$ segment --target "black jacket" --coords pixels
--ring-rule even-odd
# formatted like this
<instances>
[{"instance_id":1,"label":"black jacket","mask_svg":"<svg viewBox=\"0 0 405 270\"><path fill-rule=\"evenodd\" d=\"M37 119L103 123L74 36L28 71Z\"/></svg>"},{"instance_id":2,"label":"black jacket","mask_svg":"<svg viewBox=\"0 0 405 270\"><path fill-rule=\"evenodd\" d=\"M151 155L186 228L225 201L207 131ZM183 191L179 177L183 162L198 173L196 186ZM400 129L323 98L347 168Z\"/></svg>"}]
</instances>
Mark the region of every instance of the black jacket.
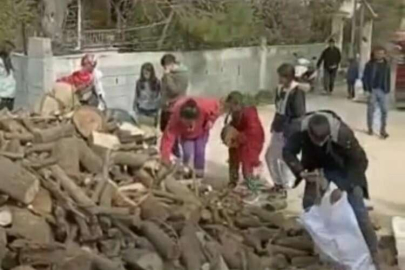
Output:
<instances>
[{"instance_id":1,"label":"black jacket","mask_svg":"<svg viewBox=\"0 0 405 270\"><path fill-rule=\"evenodd\" d=\"M341 122L338 132L338 137L337 142L331 139L322 147L315 145L311 140L306 130L301 130L301 125L294 125L295 129L293 133L288 139L283 151L283 158L295 175L297 179L297 185L302 180L300 174L305 170L312 171L318 169L326 169L342 171L347 175L347 181L338 187L343 190L350 191L354 187L359 186L363 188L365 197L369 198L367 179L365 174L368 166L368 160L365 152L356 138L354 133L345 123ZM297 157L301 153L301 162Z\"/></svg>"},{"instance_id":2,"label":"black jacket","mask_svg":"<svg viewBox=\"0 0 405 270\"><path fill-rule=\"evenodd\" d=\"M305 115L306 111L306 101L305 92L297 86L290 92L287 100L285 113L284 115L277 113L275 115L271 127L271 132L283 132L286 136L288 132L288 128L292 121L296 120ZM283 98L277 89L275 97L275 103L277 104L278 101Z\"/></svg>"},{"instance_id":3,"label":"black jacket","mask_svg":"<svg viewBox=\"0 0 405 270\"><path fill-rule=\"evenodd\" d=\"M324 69L331 69L338 68L339 65L341 61L341 53L338 47L327 47L322 53L318 61L317 66L319 68L323 62Z\"/></svg>"},{"instance_id":4,"label":"black jacket","mask_svg":"<svg viewBox=\"0 0 405 270\"><path fill-rule=\"evenodd\" d=\"M366 65L364 70L363 77L363 86L365 91L367 92L371 92L374 87L374 82L376 74L378 71L378 64L375 60L370 60ZM389 93L391 89L391 74L390 63L386 60L384 60L382 64L382 68L383 69L378 72L382 72L381 85L377 88L381 88L385 93Z\"/></svg>"}]
</instances>

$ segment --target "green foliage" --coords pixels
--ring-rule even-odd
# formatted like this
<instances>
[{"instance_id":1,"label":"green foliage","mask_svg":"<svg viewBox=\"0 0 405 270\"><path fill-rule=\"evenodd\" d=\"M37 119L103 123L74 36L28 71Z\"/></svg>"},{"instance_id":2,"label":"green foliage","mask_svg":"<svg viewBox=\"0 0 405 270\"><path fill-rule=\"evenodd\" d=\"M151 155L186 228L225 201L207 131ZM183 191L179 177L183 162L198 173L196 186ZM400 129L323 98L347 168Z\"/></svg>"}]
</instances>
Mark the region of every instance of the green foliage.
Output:
<instances>
[{"instance_id":1,"label":"green foliage","mask_svg":"<svg viewBox=\"0 0 405 270\"><path fill-rule=\"evenodd\" d=\"M14 40L20 28L23 23L28 24L32 22L35 16L34 9L36 3L32 0L0 0L0 40Z\"/></svg>"},{"instance_id":2,"label":"green foliage","mask_svg":"<svg viewBox=\"0 0 405 270\"><path fill-rule=\"evenodd\" d=\"M201 13L196 16L193 14L188 14L180 17L179 24L183 31L198 41L212 44L223 43L227 43L249 39L255 36L260 29L260 26L254 15L254 11L251 5L245 2L236 2L224 5L222 10L215 10L209 13Z\"/></svg>"},{"instance_id":3,"label":"green foliage","mask_svg":"<svg viewBox=\"0 0 405 270\"><path fill-rule=\"evenodd\" d=\"M374 23L374 31L373 42L376 44L383 44L391 40L393 33L399 29L401 21L405 16L405 9L404 2L400 0L371 0L371 5L375 10L378 16Z\"/></svg>"}]
</instances>

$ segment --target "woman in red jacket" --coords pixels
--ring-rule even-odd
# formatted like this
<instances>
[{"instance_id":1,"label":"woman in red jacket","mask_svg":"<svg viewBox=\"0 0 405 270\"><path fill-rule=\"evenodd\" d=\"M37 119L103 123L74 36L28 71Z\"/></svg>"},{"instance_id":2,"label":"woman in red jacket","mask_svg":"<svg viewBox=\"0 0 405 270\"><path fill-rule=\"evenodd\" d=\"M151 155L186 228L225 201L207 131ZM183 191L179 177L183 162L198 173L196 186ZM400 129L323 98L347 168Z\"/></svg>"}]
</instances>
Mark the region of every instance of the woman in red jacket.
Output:
<instances>
[{"instance_id":1,"label":"woman in red jacket","mask_svg":"<svg viewBox=\"0 0 405 270\"><path fill-rule=\"evenodd\" d=\"M239 171L242 166L242 173L245 180L253 179L257 177L255 171L261 164L260 159L260 155L263 149L265 137L264 130L258 115L257 109L253 106L244 106L243 101L243 95L239 92L236 91L229 94L226 100L226 104L232 118L230 124L236 131L229 146L230 185L236 186L239 180Z\"/></svg>"},{"instance_id":2,"label":"woman in red jacket","mask_svg":"<svg viewBox=\"0 0 405 270\"><path fill-rule=\"evenodd\" d=\"M202 98L192 98L189 97L178 100L174 105L172 111L172 115L162 137L161 148L161 153L163 161L170 164L171 151L177 137L180 141L183 152L183 163L188 166L192 155L194 158L194 168L197 178L204 178L206 144L209 136L209 132L220 113L220 103L218 100Z\"/></svg>"}]
</instances>

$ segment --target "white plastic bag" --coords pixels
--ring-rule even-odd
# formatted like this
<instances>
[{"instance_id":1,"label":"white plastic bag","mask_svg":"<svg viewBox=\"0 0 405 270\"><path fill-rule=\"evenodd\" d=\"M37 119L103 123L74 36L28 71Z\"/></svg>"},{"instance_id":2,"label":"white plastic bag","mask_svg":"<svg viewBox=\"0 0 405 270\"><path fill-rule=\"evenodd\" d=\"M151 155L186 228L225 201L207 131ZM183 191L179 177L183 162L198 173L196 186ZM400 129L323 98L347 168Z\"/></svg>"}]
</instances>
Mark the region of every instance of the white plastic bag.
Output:
<instances>
[{"instance_id":1,"label":"white plastic bag","mask_svg":"<svg viewBox=\"0 0 405 270\"><path fill-rule=\"evenodd\" d=\"M292 171L284 161L283 159L278 159L277 161L280 173L285 187L290 189L294 187L295 182L296 178Z\"/></svg>"},{"instance_id":2,"label":"white plastic bag","mask_svg":"<svg viewBox=\"0 0 405 270\"><path fill-rule=\"evenodd\" d=\"M332 205L330 202L331 192L337 188L332 183L328 191L324 196L320 205L312 206L309 211L305 213L300 217L300 221L309 233L320 252L333 263L341 267L346 270L375 270L370 253L360 229L356 218L352 208L348 201L346 192L343 192L341 199Z\"/></svg>"}]
</instances>

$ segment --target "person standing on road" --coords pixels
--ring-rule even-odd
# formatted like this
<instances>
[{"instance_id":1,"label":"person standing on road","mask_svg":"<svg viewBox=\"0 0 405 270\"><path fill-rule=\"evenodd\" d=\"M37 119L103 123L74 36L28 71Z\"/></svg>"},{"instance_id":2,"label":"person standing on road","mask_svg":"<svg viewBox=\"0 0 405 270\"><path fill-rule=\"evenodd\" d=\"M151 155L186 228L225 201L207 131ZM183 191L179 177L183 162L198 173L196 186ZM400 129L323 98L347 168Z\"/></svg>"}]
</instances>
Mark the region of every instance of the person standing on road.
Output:
<instances>
[{"instance_id":1,"label":"person standing on road","mask_svg":"<svg viewBox=\"0 0 405 270\"><path fill-rule=\"evenodd\" d=\"M338 47L336 47L334 39L330 39L328 48L323 51L318 61L317 65L318 69L319 69L323 63L324 77L324 90L326 94L332 94L334 89L335 81L337 73L341 60L341 53Z\"/></svg>"},{"instance_id":2,"label":"person standing on road","mask_svg":"<svg viewBox=\"0 0 405 270\"><path fill-rule=\"evenodd\" d=\"M285 197L287 185L285 177L287 173L283 170L286 169L282 165L282 150L285 144L285 140L289 133L289 127L293 121L305 115L306 111L306 103L305 92L300 88L298 83L294 80L295 76L295 71L294 66L287 64L282 64L278 69L279 80L280 84L277 89L275 99L276 113L271 126L271 141L266 153L265 158L274 186L272 191Z\"/></svg>"},{"instance_id":3,"label":"person standing on road","mask_svg":"<svg viewBox=\"0 0 405 270\"><path fill-rule=\"evenodd\" d=\"M314 172L322 170L326 179L330 182L335 183L339 189L347 192L349 202L352 207L363 235L368 246L375 263L377 264L378 260L378 244L377 237L370 220L367 208L364 202L364 198L369 198L368 185L366 175L366 171L368 167L368 160L365 152L357 140L353 131L332 111L316 111L308 114L294 126L294 130L288 139L283 151L283 156L285 161L296 177L296 181L295 188L302 180L306 180L305 192L303 202L303 206L305 210L314 205L317 198L317 185L316 180L319 174ZM301 153L301 159L297 158Z\"/></svg>"},{"instance_id":4,"label":"person standing on road","mask_svg":"<svg viewBox=\"0 0 405 270\"><path fill-rule=\"evenodd\" d=\"M157 121L158 113L160 108L161 92L161 87L160 80L156 76L154 66L150 63L144 63L141 68L141 75L139 80L137 81L135 93L135 99L133 108L136 113L141 116L151 117L155 119L155 125L157 125Z\"/></svg>"},{"instance_id":5,"label":"person standing on road","mask_svg":"<svg viewBox=\"0 0 405 270\"><path fill-rule=\"evenodd\" d=\"M11 111L14 107L14 101L16 93L16 81L14 77L14 69L11 60L11 56L10 58L11 53L14 48L14 44L10 42L6 42L1 49L0 54L0 110L6 108Z\"/></svg>"},{"instance_id":6,"label":"person standing on road","mask_svg":"<svg viewBox=\"0 0 405 270\"><path fill-rule=\"evenodd\" d=\"M170 120L171 114L171 107L181 98L187 95L187 91L189 84L188 72L187 68L179 63L174 55L170 54L165 54L161 60L161 64L164 70L164 74L161 81L161 89L162 97L161 104L160 127L161 131L164 132ZM173 145L173 153L178 157L180 157L180 151L179 146L177 141Z\"/></svg>"},{"instance_id":7,"label":"person standing on road","mask_svg":"<svg viewBox=\"0 0 405 270\"><path fill-rule=\"evenodd\" d=\"M349 65L348 70L346 76L348 91L348 99L354 99L355 97L355 86L356 82L359 78L359 66L358 57L354 58L351 58L349 61Z\"/></svg>"},{"instance_id":8,"label":"person standing on road","mask_svg":"<svg viewBox=\"0 0 405 270\"><path fill-rule=\"evenodd\" d=\"M363 76L363 82L364 90L369 93L369 96L367 112L368 134L372 136L374 132L373 130L374 114L377 106L379 107L381 114L381 127L380 134L383 139L387 139L389 135L386 130L388 113L388 97L391 89L391 73L390 64L386 57L386 49L380 46L373 49L372 58L366 65Z\"/></svg>"}]
</instances>

